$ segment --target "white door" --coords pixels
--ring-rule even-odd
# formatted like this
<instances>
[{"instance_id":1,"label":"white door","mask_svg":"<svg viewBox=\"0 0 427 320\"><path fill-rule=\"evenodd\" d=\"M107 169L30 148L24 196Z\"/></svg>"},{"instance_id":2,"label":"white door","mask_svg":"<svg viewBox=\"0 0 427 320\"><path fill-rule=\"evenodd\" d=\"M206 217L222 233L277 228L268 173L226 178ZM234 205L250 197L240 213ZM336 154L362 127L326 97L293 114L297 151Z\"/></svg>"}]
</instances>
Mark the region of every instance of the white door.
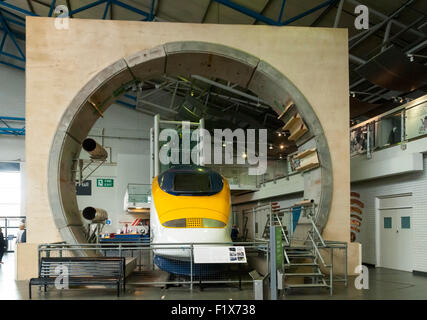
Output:
<instances>
[{"instance_id":1,"label":"white door","mask_svg":"<svg viewBox=\"0 0 427 320\"><path fill-rule=\"evenodd\" d=\"M379 265L382 267L395 269L405 271L413 271L413 254L412 249L413 245L412 236L412 196L396 196L384 198L379 200L380 238L380 261Z\"/></svg>"}]
</instances>

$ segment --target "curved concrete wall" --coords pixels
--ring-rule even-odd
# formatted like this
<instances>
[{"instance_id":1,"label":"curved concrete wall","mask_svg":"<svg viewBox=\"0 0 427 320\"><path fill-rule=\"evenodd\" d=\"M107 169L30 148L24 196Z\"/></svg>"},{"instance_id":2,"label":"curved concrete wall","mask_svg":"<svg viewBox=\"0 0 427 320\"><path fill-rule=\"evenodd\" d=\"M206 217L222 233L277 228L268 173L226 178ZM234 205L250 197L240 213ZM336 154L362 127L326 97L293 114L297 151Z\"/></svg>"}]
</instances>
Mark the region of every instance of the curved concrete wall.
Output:
<instances>
[{"instance_id":1,"label":"curved concrete wall","mask_svg":"<svg viewBox=\"0 0 427 320\"><path fill-rule=\"evenodd\" d=\"M62 239L70 243L83 242L84 234L75 195L75 182L76 158L80 154L81 145L95 122L118 97L131 87L133 83L140 82L164 75L189 77L194 74L223 79L238 84L244 88L251 88L260 98L270 102L279 115L290 101L295 104L299 113L303 115L315 140L319 152L321 164L320 170L314 170L306 174L320 181L306 185L307 195L319 204L317 219L319 228L323 229L328 217L332 195L332 183L331 160L328 146L319 121L310 105L297 88L283 75L267 63L247 53L226 46L204 42L188 41L168 43L164 45L139 52L127 58L123 58L111 64L90 80L79 92L68 107L59 124L51 149L49 161L49 176L48 181L49 197L56 225L60 231Z\"/></svg>"}]
</instances>

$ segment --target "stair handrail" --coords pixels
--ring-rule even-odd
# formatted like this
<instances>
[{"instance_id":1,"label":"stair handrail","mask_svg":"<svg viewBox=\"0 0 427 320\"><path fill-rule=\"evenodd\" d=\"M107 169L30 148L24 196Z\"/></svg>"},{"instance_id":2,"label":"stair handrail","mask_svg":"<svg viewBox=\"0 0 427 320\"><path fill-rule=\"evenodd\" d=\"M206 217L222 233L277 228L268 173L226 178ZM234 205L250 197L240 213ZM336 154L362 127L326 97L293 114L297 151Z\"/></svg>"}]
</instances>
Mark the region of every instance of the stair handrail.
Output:
<instances>
[{"instance_id":1,"label":"stair handrail","mask_svg":"<svg viewBox=\"0 0 427 320\"><path fill-rule=\"evenodd\" d=\"M310 218L313 229L317 235L322 245L322 247L326 247L326 244L317 227L314 221L312 216L310 216Z\"/></svg>"},{"instance_id":2,"label":"stair handrail","mask_svg":"<svg viewBox=\"0 0 427 320\"><path fill-rule=\"evenodd\" d=\"M289 266L290 262L290 261L286 251L286 248L283 248L285 260L286 260L286 264L288 264Z\"/></svg>"},{"instance_id":3,"label":"stair handrail","mask_svg":"<svg viewBox=\"0 0 427 320\"><path fill-rule=\"evenodd\" d=\"M282 224L280 217L275 213L273 213L271 210L271 214L274 214L275 215L279 223L282 233L282 234L284 237L286 244L287 245L289 246L290 244L287 236ZM270 218L271 220L271 217Z\"/></svg>"},{"instance_id":4,"label":"stair handrail","mask_svg":"<svg viewBox=\"0 0 427 320\"><path fill-rule=\"evenodd\" d=\"M320 259L322 263L325 268L329 268L331 265L326 264L326 263L323 258L317 245L310 233L309 232L308 236L312 243L314 248Z\"/></svg>"}]
</instances>

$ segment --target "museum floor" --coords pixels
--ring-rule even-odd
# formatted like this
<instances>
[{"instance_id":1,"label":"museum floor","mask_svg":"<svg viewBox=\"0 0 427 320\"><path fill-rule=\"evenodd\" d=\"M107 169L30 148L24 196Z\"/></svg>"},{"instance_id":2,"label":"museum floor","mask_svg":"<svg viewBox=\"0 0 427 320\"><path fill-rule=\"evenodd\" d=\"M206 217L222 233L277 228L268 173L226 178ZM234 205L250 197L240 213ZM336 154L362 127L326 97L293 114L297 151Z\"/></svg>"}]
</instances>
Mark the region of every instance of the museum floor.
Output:
<instances>
[{"instance_id":1,"label":"museum floor","mask_svg":"<svg viewBox=\"0 0 427 320\"><path fill-rule=\"evenodd\" d=\"M387 299L427 299L427 277L405 272L382 268L370 268L369 290L359 290L354 287L354 278L350 278L349 285L346 289L343 284L335 284L335 294L331 297L326 289L315 291L307 290L293 291L289 294L281 298L286 299L340 299L349 300L360 299L364 300ZM191 294L188 288L178 287L171 287L167 289L160 288L128 285L125 294L117 298L115 289L75 289L62 291L51 289L47 293L41 292L34 286L33 291L33 299L129 299L152 299L156 300L165 299L197 299L202 300L206 299L225 300L253 299L252 285L244 285L240 291L236 286L223 286L207 287L200 291L196 286ZM15 265L15 258L13 254L6 254L3 259L4 264L0 266L0 300L28 299L28 281L14 281Z\"/></svg>"}]
</instances>

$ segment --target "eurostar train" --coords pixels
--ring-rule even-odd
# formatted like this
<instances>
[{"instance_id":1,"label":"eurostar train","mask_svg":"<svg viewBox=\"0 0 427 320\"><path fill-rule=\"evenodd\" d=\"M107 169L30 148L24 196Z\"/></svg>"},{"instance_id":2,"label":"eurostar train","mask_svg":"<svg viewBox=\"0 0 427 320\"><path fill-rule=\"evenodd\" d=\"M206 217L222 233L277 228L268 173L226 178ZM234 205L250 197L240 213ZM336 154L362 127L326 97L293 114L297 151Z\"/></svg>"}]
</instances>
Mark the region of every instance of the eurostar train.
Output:
<instances>
[{"instance_id":1,"label":"eurostar train","mask_svg":"<svg viewBox=\"0 0 427 320\"><path fill-rule=\"evenodd\" d=\"M176 166L155 177L152 184L152 198L150 219L151 233L151 240L153 244L159 244L154 251L155 256L154 261L160 269L176 274L189 275L190 271L191 252L187 249L176 248L173 244L192 243L231 243L231 226L232 222L230 188L226 179L219 174L209 168L200 166ZM193 274L204 273L221 272L221 265L207 265L193 264Z\"/></svg>"}]
</instances>

